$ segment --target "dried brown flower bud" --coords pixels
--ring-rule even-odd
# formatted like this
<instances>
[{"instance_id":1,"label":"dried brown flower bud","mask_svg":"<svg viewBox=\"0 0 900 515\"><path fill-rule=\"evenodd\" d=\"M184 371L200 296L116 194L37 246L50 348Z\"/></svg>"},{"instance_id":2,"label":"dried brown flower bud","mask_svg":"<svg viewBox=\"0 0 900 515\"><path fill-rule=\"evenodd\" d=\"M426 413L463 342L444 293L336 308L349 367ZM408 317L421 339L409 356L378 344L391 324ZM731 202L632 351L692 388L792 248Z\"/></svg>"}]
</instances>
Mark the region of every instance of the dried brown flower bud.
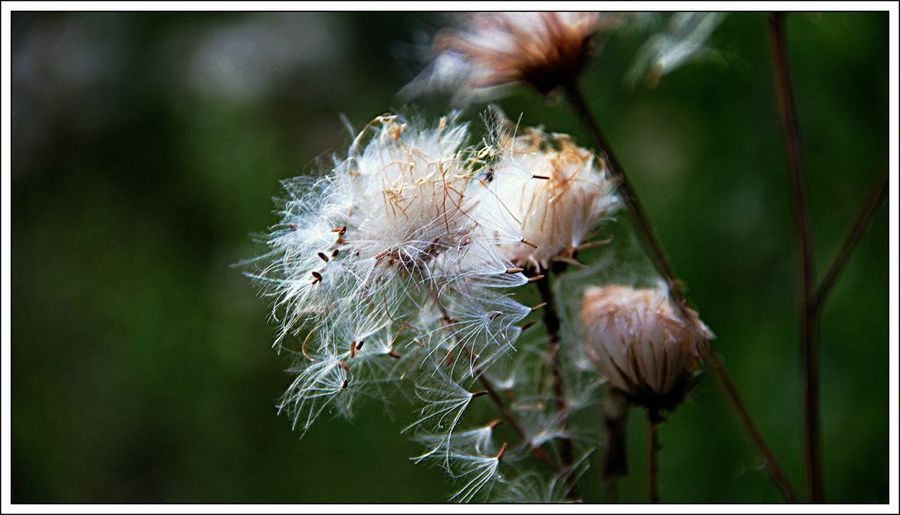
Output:
<instances>
[{"instance_id":1,"label":"dried brown flower bud","mask_svg":"<svg viewBox=\"0 0 900 515\"><path fill-rule=\"evenodd\" d=\"M592 53L594 35L619 23L621 16L591 12L483 12L467 14L459 28L447 29L439 33L434 40L435 59L430 69L414 83L413 89L456 89L463 97L480 96L488 89L519 83L529 84L544 95L561 86L573 83L587 65Z\"/></svg>"},{"instance_id":2,"label":"dried brown flower bud","mask_svg":"<svg viewBox=\"0 0 900 515\"><path fill-rule=\"evenodd\" d=\"M622 286L591 287L585 292L582 304L581 317L584 330L585 351L609 381L611 387L619 391L632 403L646 407L654 417L661 410L672 410L680 403L692 385L692 373L698 365L703 348L713 336L709 329L698 319L694 311L687 310L693 320L684 320L662 289L638 289Z\"/></svg>"}]
</instances>

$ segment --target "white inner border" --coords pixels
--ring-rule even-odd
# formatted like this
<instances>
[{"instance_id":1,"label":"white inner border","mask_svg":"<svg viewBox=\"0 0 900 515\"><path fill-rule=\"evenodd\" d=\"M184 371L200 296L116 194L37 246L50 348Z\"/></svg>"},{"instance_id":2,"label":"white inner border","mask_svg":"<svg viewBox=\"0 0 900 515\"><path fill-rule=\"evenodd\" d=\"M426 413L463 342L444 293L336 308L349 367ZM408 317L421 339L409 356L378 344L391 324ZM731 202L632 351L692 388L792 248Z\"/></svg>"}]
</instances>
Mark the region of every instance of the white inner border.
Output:
<instances>
[{"instance_id":1,"label":"white inner border","mask_svg":"<svg viewBox=\"0 0 900 515\"><path fill-rule=\"evenodd\" d=\"M623 504L605 506L594 504L570 505L492 505L487 509L496 513L594 513L601 511L630 513L898 513L898 341L898 184L898 4L894 2L772 2L697 2L621 2L414 2L216 2L97 2L20 2L2 2L2 131L2 172L0 186L2 245L0 276L0 366L2 401L0 471L0 510L4 513L244 513L290 513L305 512L328 513L421 513L425 512L480 513L486 509L484 505L366 505L313 504L297 505L205 505L201 504L137 505L11 505L11 415L11 328L11 268L11 113L11 11L186 11L300 11L309 10L332 11L446 11L511 10L684 11L756 11L779 10L802 11L888 11L890 32L889 87L889 267L889 380L890 396L889 419L889 505L726 505L704 504L665 505Z\"/></svg>"}]
</instances>

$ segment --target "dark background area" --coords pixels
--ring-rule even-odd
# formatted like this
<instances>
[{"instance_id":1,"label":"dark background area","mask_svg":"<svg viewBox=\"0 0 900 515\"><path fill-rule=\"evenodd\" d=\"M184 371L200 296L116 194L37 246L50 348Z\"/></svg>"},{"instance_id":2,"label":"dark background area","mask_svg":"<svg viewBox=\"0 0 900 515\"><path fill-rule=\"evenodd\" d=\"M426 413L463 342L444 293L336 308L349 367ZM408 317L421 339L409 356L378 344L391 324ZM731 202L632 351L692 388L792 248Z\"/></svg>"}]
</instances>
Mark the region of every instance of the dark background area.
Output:
<instances>
[{"instance_id":1,"label":"dark background area","mask_svg":"<svg viewBox=\"0 0 900 515\"><path fill-rule=\"evenodd\" d=\"M324 417L302 440L275 411L274 402L289 382L287 363L270 348L276 329L267 322L268 305L233 264L262 252L250 237L276 221L271 197L281 195L278 180L319 169L331 152L342 153L349 140L338 113L359 127L374 116L404 104L394 95L417 71L410 42L441 25L440 16L423 13L13 13L12 43L13 156L12 185L12 502L443 502L451 491L442 471L410 462L417 448L398 433L410 417L402 402L385 418L382 406L368 402L352 422ZM798 334L798 270L787 178L773 93L765 15L737 12L726 19L711 39L724 61L691 64L664 78L657 88L626 87L622 78L647 33L612 35L586 76L585 90L704 320L718 335L714 345L796 487L803 487ZM789 44L807 168L818 265L825 270L888 159L888 20L885 13L790 15ZM826 499L836 502L887 502L888 490L888 224L886 207L881 207L824 310L821 365ZM780 499L709 373L697 390L661 429L661 496L670 502L776 502ZM564 104L525 92L499 102L506 112L587 141ZM633 416L630 428L631 476L622 484L621 501L644 501L644 418ZM603 502L598 473L590 471L581 483L586 502ZM431 117L446 109L446 99L431 99L418 108ZM477 121L477 106L463 116Z\"/></svg>"}]
</instances>

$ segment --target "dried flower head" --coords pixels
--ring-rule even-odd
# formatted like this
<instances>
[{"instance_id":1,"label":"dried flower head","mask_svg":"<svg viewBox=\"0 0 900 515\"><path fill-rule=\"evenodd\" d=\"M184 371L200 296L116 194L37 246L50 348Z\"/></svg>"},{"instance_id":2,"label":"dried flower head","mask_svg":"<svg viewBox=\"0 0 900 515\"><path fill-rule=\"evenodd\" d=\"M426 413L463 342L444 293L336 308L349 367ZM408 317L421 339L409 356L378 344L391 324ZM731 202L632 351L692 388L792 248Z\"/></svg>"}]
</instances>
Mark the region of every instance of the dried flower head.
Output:
<instances>
[{"instance_id":1,"label":"dried flower head","mask_svg":"<svg viewBox=\"0 0 900 515\"><path fill-rule=\"evenodd\" d=\"M611 386L622 393L631 402L648 408L652 416L663 409L670 410L679 404L691 386L692 373L698 365L702 349L713 335L692 310L688 312L694 320L683 320L664 291L660 289L637 289L624 286L588 287L583 298L581 316L584 332L585 350L608 379Z\"/></svg>"},{"instance_id":2,"label":"dried flower head","mask_svg":"<svg viewBox=\"0 0 900 515\"><path fill-rule=\"evenodd\" d=\"M573 83L587 65L592 53L594 35L619 23L620 16L590 12L488 12L466 14L460 28L446 29L435 37L433 47L436 56L431 67L411 85L413 92L423 89L451 89L457 91L461 99L490 96L498 88L515 84L527 84L543 94L547 94L556 88Z\"/></svg>"},{"instance_id":3,"label":"dried flower head","mask_svg":"<svg viewBox=\"0 0 900 515\"><path fill-rule=\"evenodd\" d=\"M538 128L525 128L522 135L514 136L501 131L496 146L498 157L488 169L473 195L479 200L472 214L490 235L518 234L522 239L499 245L500 253L518 266L538 270L547 268L552 260L570 261L603 216L610 213L617 204L614 187L603 162L590 151L574 144L568 135L546 133Z\"/></svg>"}]
</instances>

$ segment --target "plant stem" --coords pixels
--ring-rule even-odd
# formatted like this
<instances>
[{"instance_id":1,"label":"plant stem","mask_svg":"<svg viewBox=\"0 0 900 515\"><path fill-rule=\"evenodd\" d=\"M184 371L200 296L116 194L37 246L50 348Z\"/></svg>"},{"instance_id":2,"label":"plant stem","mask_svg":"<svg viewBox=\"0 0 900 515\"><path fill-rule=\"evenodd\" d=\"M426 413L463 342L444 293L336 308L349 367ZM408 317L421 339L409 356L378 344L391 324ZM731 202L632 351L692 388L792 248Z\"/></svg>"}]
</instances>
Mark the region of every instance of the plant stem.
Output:
<instances>
[{"instance_id":1,"label":"plant stem","mask_svg":"<svg viewBox=\"0 0 900 515\"><path fill-rule=\"evenodd\" d=\"M815 304L817 310L821 311L824 302L831 291L837 279L847 263L852 252L871 221L877 209L886 196L888 181L888 173L886 169L873 189L864 207L858 216L851 230L816 291Z\"/></svg>"},{"instance_id":2,"label":"plant stem","mask_svg":"<svg viewBox=\"0 0 900 515\"><path fill-rule=\"evenodd\" d=\"M551 271L548 267L536 282L542 301L547 304L543 307L543 321L549 338L548 342L552 388L555 406L561 429L565 433L568 429L568 411L560 351L560 322L551 283ZM560 440L560 455L564 469L568 472L566 483L568 489L573 492L575 488L575 476L572 469L575 459L572 439L566 434Z\"/></svg>"},{"instance_id":3,"label":"plant stem","mask_svg":"<svg viewBox=\"0 0 900 515\"><path fill-rule=\"evenodd\" d=\"M599 151L605 155L610 166L610 173L617 183L625 204L636 224L637 229L646 250L657 271L667 284L670 295L683 316L689 320L694 318L688 312L680 280L676 277L635 192L586 102L585 98L577 84L571 84L565 88L566 96L572 108L593 139ZM797 499L788 480L749 414L733 384L716 356L707 349L704 356L711 364L722 391L739 416L740 421L748 433L769 474L787 501L793 502Z\"/></svg>"},{"instance_id":4,"label":"plant stem","mask_svg":"<svg viewBox=\"0 0 900 515\"><path fill-rule=\"evenodd\" d=\"M755 445L765 468L768 472L773 482L780 492L785 500L792 503L797 502L797 496L787 476L776 460L773 453L766 443L759 429L741 400L734 385L725 371L720 359L707 346L704 350L704 359L710 366L721 388L726 393L726 397Z\"/></svg>"},{"instance_id":5,"label":"plant stem","mask_svg":"<svg viewBox=\"0 0 900 515\"><path fill-rule=\"evenodd\" d=\"M574 84L565 88L566 98L600 151L606 158L610 169L610 173L635 224L643 245L656 270L666 283L669 295L682 313L686 313L685 299L681 282L677 278L665 252L628 177L613 152L604 134L588 106L579 86Z\"/></svg>"},{"instance_id":6,"label":"plant stem","mask_svg":"<svg viewBox=\"0 0 900 515\"><path fill-rule=\"evenodd\" d=\"M628 470L627 463L627 447L626 443L627 419L629 407L626 400L609 388L603 406L604 427L602 467L601 474L607 489L608 502L617 502L617 486L619 478L627 475Z\"/></svg>"},{"instance_id":7,"label":"plant stem","mask_svg":"<svg viewBox=\"0 0 900 515\"><path fill-rule=\"evenodd\" d=\"M649 499L651 503L659 503L658 482L658 452L660 448L658 440L658 422L652 414L648 414L648 472L648 487Z\"/></svg>"},{"instance_id":8,"label":"plant stem","mask_svg":"<svg viewBox=\"0 0 900 515\"><path fill-rule=\"evenodd\" d=\"M774 85L777 98L786 156L792 188L796 237L800 251L803 292L802 300L801 351L803 357L805 460L808 492L811 502L822 502L824 498L822 476L819 395L819 377L818 320L816 304L816 279L812 237L809 218L808 197L803 167L800 140L785 39L785 12L775 12L770 15L769 27L774 73Z\"/></svg>"}]
</instances>

